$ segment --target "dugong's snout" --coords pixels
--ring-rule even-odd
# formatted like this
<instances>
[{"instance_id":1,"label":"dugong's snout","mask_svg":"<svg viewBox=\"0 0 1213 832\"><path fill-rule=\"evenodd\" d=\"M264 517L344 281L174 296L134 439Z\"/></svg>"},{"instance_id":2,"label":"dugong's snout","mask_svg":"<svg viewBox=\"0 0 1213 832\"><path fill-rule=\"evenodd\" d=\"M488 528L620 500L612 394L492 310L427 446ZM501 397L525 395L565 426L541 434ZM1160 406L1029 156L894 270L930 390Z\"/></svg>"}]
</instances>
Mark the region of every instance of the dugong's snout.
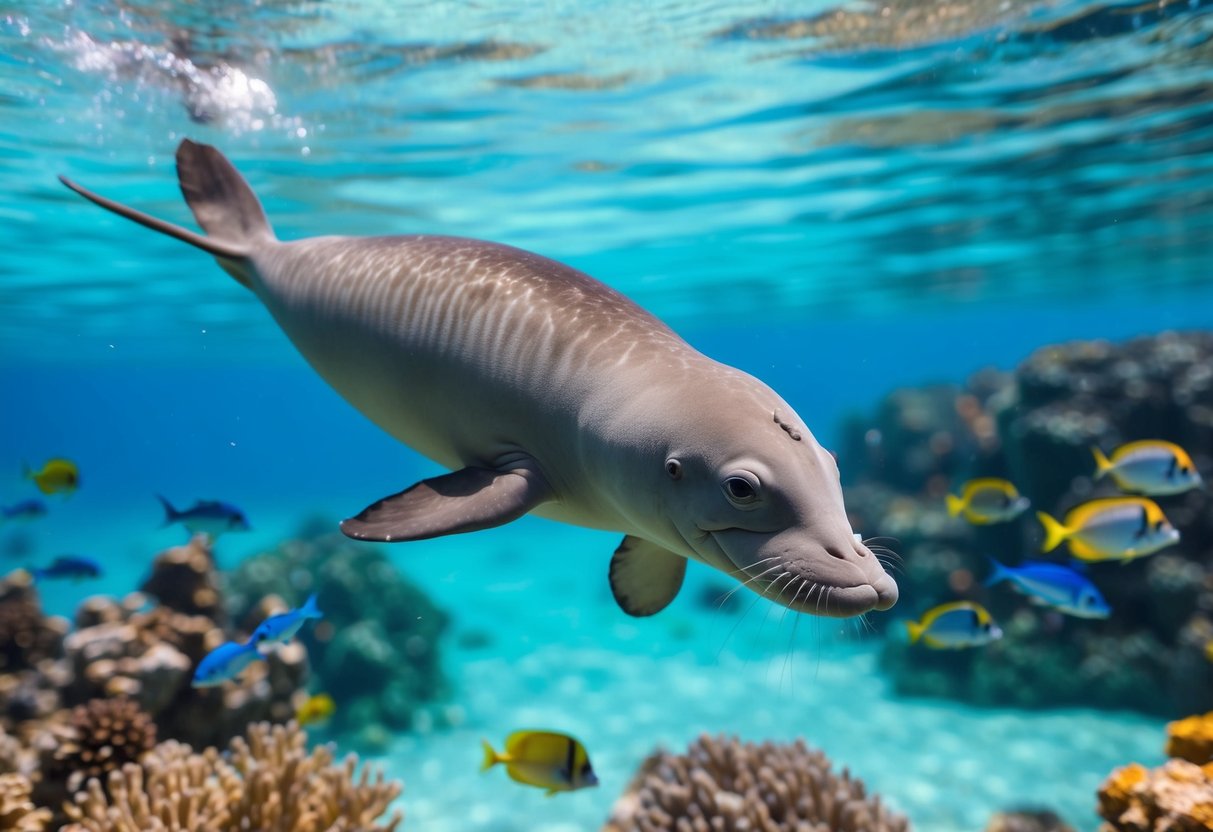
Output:
<instances>
[{"instance_id":1,"label":"dugong's snout","mask_svg":"<svg viewBox=\"0 0 1213 832\"><path fill-rule=\"evenodd\" d=\"M803 539L803 535L783 534L768 537L738 530L727 530L711 534L741 573L740 579L760 594L794 611L830 617L851 617L875 610L887 610L895 604L899 596L897 584L870 550L857 540L825 545Z\"/></svg>"}]
</instances>

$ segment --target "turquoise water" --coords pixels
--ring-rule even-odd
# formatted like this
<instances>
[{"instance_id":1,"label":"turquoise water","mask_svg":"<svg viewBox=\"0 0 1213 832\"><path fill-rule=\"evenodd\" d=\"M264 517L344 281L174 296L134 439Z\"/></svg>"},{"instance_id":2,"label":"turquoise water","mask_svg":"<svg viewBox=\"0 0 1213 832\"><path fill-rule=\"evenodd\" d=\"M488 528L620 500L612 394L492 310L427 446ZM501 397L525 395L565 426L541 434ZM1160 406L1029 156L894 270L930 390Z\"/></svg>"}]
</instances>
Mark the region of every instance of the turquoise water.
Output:
<instances>
[{"instance_id":1,"label":"turquoise water","mask_svg":"<svg viewBox=\"0 0 1213 832\"><path fill-rule=\"evenodd\" d=\"M250 179L283 239L324 234L439 233L492 239L540 252L593 274L666 320L695 346L772 384L830 448L845 414L868 409L893 386L962 378L989 364L1008 369L1044 343L1213 327L1213 135L1209 4L959 3L945 25L917 13L932 3L896 3L862 27L824 24L829 3L546 3L542 4L352 3L31 3L0 9L0 383L0 503L28 495L20 464L63 454L81 464L83 488L27 533L35 560L74 550L103 560L108 574L94 585L56 585L43 596L51 610L67 614L87 593L131 590L154 553L181 540L180 530L159 528L158 491L179 502L214 496L242 506L255 529L222 539L217 555L226 569L288 536L309 516L337 519L440 468L387 438L315 377L254 298L200 254L88 206L56 183L59 172L153 214L189 223L173 177L172 151L183 136L219 145ZM735 619L698 610L687 595L651 622L627 619L609 597L605 568L616 537L529 519L506 528L386 550L465 629L488 629L496 638L485 651L446 650L457 726L400 736L383 760L405 783L406 829L593 830L654 742L678 748L702 731L787 740L800 734L868 782L923 830L976 829L996 809L1023 803L1049 804L1081 829L1094 829L1093 789L1114 764L1160 758L1161 721L1122 714L984 710L895 699L875 665L876 642L834 622L793 623L761 601L730 636ZM478 742L532 723L574 731L590 746L603 787L549 801L499 775L478 775Z\"/></svg>"}]
</instances>

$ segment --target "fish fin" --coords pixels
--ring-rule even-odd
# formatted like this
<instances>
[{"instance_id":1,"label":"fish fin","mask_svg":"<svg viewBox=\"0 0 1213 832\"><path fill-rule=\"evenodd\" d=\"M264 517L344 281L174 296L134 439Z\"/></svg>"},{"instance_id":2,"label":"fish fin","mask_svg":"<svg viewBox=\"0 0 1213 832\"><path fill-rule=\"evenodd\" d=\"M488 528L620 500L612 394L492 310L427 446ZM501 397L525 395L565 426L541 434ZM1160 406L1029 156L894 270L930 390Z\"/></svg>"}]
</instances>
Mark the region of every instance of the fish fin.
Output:
<instances>
[{"instance_id":1,"label":"fish fin","mask_svg":"<svg viewBox=\"0 0 1213 832\"><path fill-rule=\"evenodd\" d=\"M906 621L905 624L908 632L909 638L911 644L918 642L926 629L926 625L922 623L914 621Z\"/></svg>"},{"instance_id":2,"label":"fish fin","mask_svg":"<svg viewBox=\"0 0 1213 832\"><path fill-rule=\"evenodd\" d=\"M962 498L952 494L946 495L947 515L954 517L959 516L964 509L966 504Z\"/></svg>"},{"instance_id":3,"label":"fish fin","mask_svg":"<svg viewBox=\"0 0 1213 832\"><path fill-rule=\"evenodd\" d=\"M623 540L612 556L609 569L609 579L612 593L617 603L625 613L638 617L650 616L664 609L677 595L683 583L687 562L685 558L646 540L628 534Z\"/></svg>"},{"instance_id":4,"label":"fish fin","mask_svg":"<svg viewBox=\"0 0 1213 832\"><path fill-rule=\"evenodd\" d=\"M312 593L308 598L300 610L306 618L319 619L323 618L323 614L317 604L318 594Z\"/></svg>"},{"instance_id":5,"label":"fish fin","mask_svg":"<svg viewBox=\"0 0 1213 832\"><path fill-rule=\"evenodd\" d=\"M340 524L341 532L354 539L384 542L396 542L425 539L500 526L522 516L549 498L552 491L540 474L533 470L524 468L504 471L478 467L468 467L444 475L423 480L403 491L380 500Z\"/></svg>"},{"instance_id":6,"label":"fish fin","mask_svg":"<svg viewBox=\"0 0 1213 832\"><path fill-rule=\"evenodd\" d=\"M480 770L483 772L487 771L502 760L487 740L482 738L483 759Z\"/></svg>"},{"instance_id":7,"label":"fish fin","mask_svg":"<svg viewBox=\"0 0 1213 832\"><path fill-rule=\"evenodd\" d=\"M157 499L161 502L165 512L165 519L163 525L165 527L172 524L178 520L180 514L164 496L156 494Z\"/></svg>"},{"instance_id":8,"label":"fish fin","mask_svg":"<svg viewBox=\"0 0 1213 832\"><path fill-rule=\"evenodd\" d=\"M991 574L984 582L984 586L991 587L1011 577L1011 572L1006 566L991 556L987 556L993 570Z\"/></svg>"},{"instance_id":9,"label":"fish fin","mask_svg":"<svg viewBox=\"0 0 1213 832\"><path fill-rule=\"evenodd\" d=\"M1093 477L1098 480L1113 470L1113 464L1098 446L1092 446L1091 449L1095 459L1097 468Z\"/></svg>"},{"instance_id":10,"label":"fish fin","mask_svg":"<svg viewBox=\"0 0 1213 832\"><path fill-rule=\"evenodd\" d=\"M1046 538L1041 548L1041 552L1047 552L1054 549L1071 534L1071 530L1060 523L1050 515L1042 511L1037 511L1036 516L1046 531Z\"/></svg>"},{"instance_id":11,"label":"fish fin","mask_svg":"<svg viewBox=\"0 0 1213 832\"><path fill-rule=\"evenodd\" d=\"M544 797L550 798L554 797L558 793L557 789L552 788L547 790Z\"/></svg>"}]
</instances>

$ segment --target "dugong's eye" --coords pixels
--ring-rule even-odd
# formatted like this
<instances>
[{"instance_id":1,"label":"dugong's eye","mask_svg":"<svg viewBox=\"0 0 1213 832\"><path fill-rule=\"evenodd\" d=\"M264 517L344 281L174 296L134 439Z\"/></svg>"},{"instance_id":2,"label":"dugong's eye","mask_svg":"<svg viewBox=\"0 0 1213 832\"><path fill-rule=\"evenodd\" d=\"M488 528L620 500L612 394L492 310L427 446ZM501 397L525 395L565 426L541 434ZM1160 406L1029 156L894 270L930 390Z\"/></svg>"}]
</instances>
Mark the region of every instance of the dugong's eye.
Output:
<instances>
[{"instance_id":1,"label":"dugong's eye","mask_svg":"<svg viewBox=\"0 0 1213 832\"><path fill-rule=\"evenodd\" d=\"M727 478L722 482L722 487L729 500L736 505L749 505L757 501L759 495L757 482L742 476L735 475Z\"/></svg>"},{"instance_id":2,"label":"dugong's eye","mask_svg":"<svg viewBox=\"0 0 1213 832\"><path fill-rule=\"evenodd\" d=\"M682 467L680 461L675 458L670 458L666 460L665 467L667 473L670 478L674 480L680 479L682 472Z\"/></svg>"}]
</instances>

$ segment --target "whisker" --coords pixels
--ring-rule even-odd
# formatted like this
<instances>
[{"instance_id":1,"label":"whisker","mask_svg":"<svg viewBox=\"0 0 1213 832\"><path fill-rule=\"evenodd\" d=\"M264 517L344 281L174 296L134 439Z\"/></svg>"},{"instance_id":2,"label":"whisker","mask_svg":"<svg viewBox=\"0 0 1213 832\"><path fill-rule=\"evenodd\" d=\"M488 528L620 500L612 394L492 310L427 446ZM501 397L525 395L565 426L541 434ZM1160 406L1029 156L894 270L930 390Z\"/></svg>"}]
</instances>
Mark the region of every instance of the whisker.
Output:
<instances>
[{"instance_id":1,"label":"whisker","mask_svg":"<svg viewBox=\"0 0 1213 832\"><path fill-rule=\"evenodd\" d=\"M727 600L734 594L754 581L757 580L773 571L780 568L779 563L756 575L751 576L748 580L734 587L721 597L717 608L720 609ZM776 558L765 559L768 560L775 560Z\"/></svg>"},{"instance_id":2,"label":"whisker","mask_svg":"<svg viewBox=\"0 0 1213 832\"><path fill-rule=\"evenodd\" d=\"M782 693L783 679L784 673L788 671L789 662L791 661L795 645L795 637L801 615L797 614L793 621L792 631L790 635L789 642L780 679L780 690ZM807 583L809 583L809 591L810 595L814 584L807 582L802 578L801 583L787 608L790 609L795 605L801 592ZM794 678L790 677L790 685L794 693Z\"/></svg>"},{"instance_id":3,"label":"whisker","mask_svg":"<svg viewBox=\"0 0 1213 832\"><path fill-rule=\"evenodd\" d=\"M730 629L717 652L716 657L717 663L725 647L740 626L743 620L747 617L759 600L765 596L765 592L759 589L751 603ZM717 606L717 610L721 609L726 601L736 592L747 585L752 581L760 578L779 568L779 563L773 567L769 568L758 575L752 577L744 583L735 587L723 596ZM759 563L781 559L777 556L760 561Z\"/></svg>"}]
</instances>

